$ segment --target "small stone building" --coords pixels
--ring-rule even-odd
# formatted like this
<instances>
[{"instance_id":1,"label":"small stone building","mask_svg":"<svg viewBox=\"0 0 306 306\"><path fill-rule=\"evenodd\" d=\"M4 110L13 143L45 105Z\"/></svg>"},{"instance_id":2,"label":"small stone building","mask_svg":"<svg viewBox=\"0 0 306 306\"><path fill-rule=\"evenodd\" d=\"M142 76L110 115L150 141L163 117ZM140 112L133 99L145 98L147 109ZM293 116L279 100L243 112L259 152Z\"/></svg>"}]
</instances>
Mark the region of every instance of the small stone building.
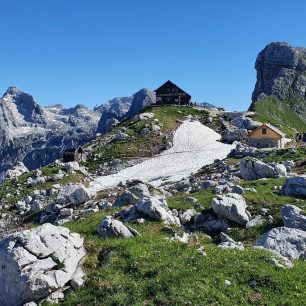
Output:
<instances>
[{"instance_id":1,"label":"small stone building","mask_svg":"<svg viewBox=\"0 0 306 306\"><path fill-rule=\"evenodd\" d=\"M69 162L74 161L79 162L77 161L82 161L82 156L84 152L84 150L80 147L78 148L70 148L65 150L63 154L63 162Z\"/></svg>"},{"instance_id":2,"label":"small stone building","mask_svg":"<svg viewBox=\"0 0 306 306\"><path fill-rule=\"evenodd\" d=\"M253 147L264 148L284 148L285 141L285 134L271 124L265 123L257 128L253 131L248 134L248 141L249 145Z\"/></svg>"}]
</instances>

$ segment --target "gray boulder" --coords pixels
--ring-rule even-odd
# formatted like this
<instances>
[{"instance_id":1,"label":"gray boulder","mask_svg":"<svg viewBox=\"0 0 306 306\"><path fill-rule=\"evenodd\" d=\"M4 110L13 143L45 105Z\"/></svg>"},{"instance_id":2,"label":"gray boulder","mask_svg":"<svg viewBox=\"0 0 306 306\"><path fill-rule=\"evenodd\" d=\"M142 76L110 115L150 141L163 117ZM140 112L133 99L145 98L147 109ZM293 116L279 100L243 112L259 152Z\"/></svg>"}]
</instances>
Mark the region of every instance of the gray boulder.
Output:
<instances>
[{"instance_id":1,"label":"gray boulder","mask_svg":"<svg viewBox=\"0 0 306 306\"><path fill-rule=\"evenodd\" d=\"M83 246L83 240L77 233L72 233L66 228L54 226L50 224L45 224L31 230L25 230L21 232L13 234L0 241L0 260L1 264L0 275L0 305L7 306L15 305L18 306L33 301L35 302L46 297L55 292L65 288L68 286L82 259L85 255L85 250Z\"/></svg>"},{"instance_id":2,"label":"gray boulder","mask_svg":"<svg viewBox=\"0 0 306 306\"><path fill-rule=\"evenodd\" d=\"M116 133L111 140L111 142L124 141L128 139L129 139L129 135L120 131Z\"/></svg>"},{"instance_id":3,"label":"gray boulder","mask_svg":"<svg viewBox=\"0 0 306 306\"><path fill-rule=\"evenodd\" d=\"M286 205L281 208L281 214L284 225L286 227L294 228L299 229L306 231L306 216L301 214L301 209L298 207L294 205Z\"/></svg>"},{"instance_id":4,"label":"gray boulder","mask_svg":"<svg viewBox=\"0 0 306 306\"><path fill-rule=\"evenodd\" d=\"M256 148L247 146L239 142L235 142L234 144L236 144L235 148L231 150L231 151L228 155L228 157L241 157L256 156L257 152L257 150Z\"/></svg>"},{"instance_id":5,"label":"gray boulder","mask_svg":"<svg viewBox=\"0 0 306 306\"><path fill-rule=\"evenodd\" d=\"M70 184L60 191L57 197L57 201L59 204L63 204L70 203L75 205L82 204L90 200L91 199L91 195L89 192L83 184Z\"/></svg>"},{"instance_id":6,"label":"gray boulder","mask_svg":"<svg viewBox=\"0 0 306 306\"><path fill-rule=\"evenodd\" d=\"M225 142L229 143L233 143L235 141L243 141L247 140L248 132L246 129L238 129L234 130L226 130L222 136L222 138Z\"/></svg>"},{"instance_id":7,"label":"gray boulder","mask_svg":"<svg viewBox=\"0 0 306 306\"><path fill-rule=\"evenodd\" d=\"M252 130L262 125L262 123L257 121L255 121L250 118L244 116L240 116L232 120L232 124L240 129L243 129Z\"/></svg>"},{"instance_id":8,"label":"gray boulder","mask_svg":"<svg viewBox=\"0 0 306 306\"><path fill-rule=\"evenodd\" d=\"M284 176L287 174L285 166L280 164L267 164L257 159L253 158L243 158L240 162L240 174L243 179L248 180L255 180L263 178L272 178L280 176Z\"/></svg>"},{"instance_id":9,"label":"gray boulder","mask_svg":"<svg viewBox=\"0 0 306 306\"><path fill-rule=\"evenodd\" d=\"M165 200L161 200L154 197L146 197L148 198L144 198L137 203L136 206L137 211L140 212L154 220L161 221L166 221L171 224L178 224L180 223L178 218L173 216L172 212L169 209Z\"/></svg>"},{"instance_id":10,"label":"gray boulder","mask_svg":"<svg viewBox=\"0 0 306 306\"><path fill-rule=\"evenodd\" d=\"M103 238L130 238L134 236L133 234L128 227L123 224L122 222L117 220L110 216L106 216L98 227L97 231L100 237ZM136 232L134 229L134 233Z\"/></svg>"},{"instance_id":11,"label":"gray boulder","mask_svg":"<svg viewBox=\"0 0 306 306\"><path fill-rule=\"evenodd\" d=\"M196 214L197 214L196 210L192 209L187 209L180 217L181 223L183 224L187 224L191 222Z\"/></svg>"},{"instance_id":12,"label":"gray boulder","mask_svg":"<svg viewBox=\"0 0 306 306\"><path fill-rule=\"evenodd\" d=\"M297 259L306 259L306 232L299 229L290 228L286 227L278 227L271 230L267 232L258 238L256 242L256 246L261 246L276 253L285 258L291 261Z\"/></svg>"},{"instance_id":13,"label":"gray boulder","mask_svg":"<svg viewBox=\"0 0 306 306\"><path fill-rule=\"evenodd\" d=\"M306 195L306 175L299 175L301 176L296 176L288 178L284 183L282 189L282 193L283 195L294 196L300 196L305 197Z\"/></svg>"},{"instance_id":14,"label":"gray boulder","mask_svg":"<svg viewBox=\"0 0 306 306\"><path fill-rule=\"evenodd\" d=\"M133 193L127 190L116 198L115 202L113 204L114 207L118 207L130 205L134 205L139 202L139 197L138 197Z\"/></svg>"},{"instance_id":15,"label":"gray boulder","mask_svg":"<svg viewBox=\"0 0 306 306\"><path fill-rule=\"evenodd\" d=\"M245 200L241 195L233 193L229 193L224 195L219 195L211 201L212 207L214 211L220 218L224 218L235 222L239 224L244 225L249 221L249 214L246 210L246 204Z\"/></svg>"}]
</instances>

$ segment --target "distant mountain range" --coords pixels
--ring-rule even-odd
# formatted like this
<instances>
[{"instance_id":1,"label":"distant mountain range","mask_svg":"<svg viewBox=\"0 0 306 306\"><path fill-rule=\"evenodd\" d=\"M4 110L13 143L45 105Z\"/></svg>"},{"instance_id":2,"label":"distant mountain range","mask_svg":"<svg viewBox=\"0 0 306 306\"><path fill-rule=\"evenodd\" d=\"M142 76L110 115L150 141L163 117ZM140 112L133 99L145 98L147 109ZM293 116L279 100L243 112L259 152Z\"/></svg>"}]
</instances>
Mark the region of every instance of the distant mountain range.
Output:
<instances>
[{"instance_id":1,"label":"distant mountain range","mask_svg":"<svg viewBox=\"0 0 306 306\"><path fill-rule=\"evenodd\" d=\"M155 102L152 100L153 94L149 89L143 89L131 97L116 98L91 110L83 105L78 105L72 108L65 109L62 105L56 104L51 106L43 107L38 104L31 95L24 92L13 86L8 89L0 100L0 173L10 168L19 161L23 161L27 168L32 170L50 163L61 156L64 148L81 146L95 137L97 132L105 132L109 129L128 116L132 116L136 112L140 111L142 107L148 103Z\"/></svg>"}]
</instances>

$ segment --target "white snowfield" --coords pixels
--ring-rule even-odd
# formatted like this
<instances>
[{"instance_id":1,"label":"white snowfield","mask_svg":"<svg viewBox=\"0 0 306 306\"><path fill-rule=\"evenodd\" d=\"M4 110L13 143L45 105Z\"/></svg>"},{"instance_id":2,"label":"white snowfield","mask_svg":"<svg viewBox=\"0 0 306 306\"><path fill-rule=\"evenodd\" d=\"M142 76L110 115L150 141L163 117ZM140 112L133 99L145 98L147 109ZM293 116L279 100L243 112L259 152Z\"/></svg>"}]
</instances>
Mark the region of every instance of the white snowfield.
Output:
<instances>
[{"instance_id":1,"label":"white snowfield","mask_svg":"<svg viewBox=\"0 0 306 306\"><path fill-rule=\"evenodd\" d=\"M221 135L197 121L194 122L184 121L175 133L173 141L173 147L167 150L162 153L134 166L125 169L115 174L96 178L90 185L89 189L93 192L116 186L121 182L124 182L130 179L138 179L156 186L160 186L163 181L171 181L175 182L180 180L195 172L204 166L213 163L215 159L224 159L234 146L219 142Z\"/></svg>"}]
</instances>

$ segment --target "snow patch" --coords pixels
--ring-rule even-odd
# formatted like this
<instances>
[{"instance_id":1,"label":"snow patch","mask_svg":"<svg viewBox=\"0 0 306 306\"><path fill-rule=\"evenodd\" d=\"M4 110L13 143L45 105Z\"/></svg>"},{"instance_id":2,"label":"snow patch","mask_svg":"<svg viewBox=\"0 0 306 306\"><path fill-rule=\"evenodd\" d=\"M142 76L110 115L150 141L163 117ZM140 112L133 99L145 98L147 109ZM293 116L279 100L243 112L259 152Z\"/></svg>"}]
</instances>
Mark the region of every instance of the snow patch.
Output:
<instances>
[{"instance_id":1,"label":"snow patch","mask_svg":"<svg viewBox=\"0 0 306 306\"><path fill-rule=\"evenodd\" d=\"M173 147L154 157L141 163L123 170L115 174L106 176L101 176L95 179L90 185L92 192L116 186L121 182L124 182L130 179L138 179L156 186L160 186L162 182L167 180L172 181L178 181L186 177L206 165L213 163L215 159L224 159L235 146L219 142L221 135L197 121L195 122L184 121L174 134Z\"/></svg>"}]
</instances>

